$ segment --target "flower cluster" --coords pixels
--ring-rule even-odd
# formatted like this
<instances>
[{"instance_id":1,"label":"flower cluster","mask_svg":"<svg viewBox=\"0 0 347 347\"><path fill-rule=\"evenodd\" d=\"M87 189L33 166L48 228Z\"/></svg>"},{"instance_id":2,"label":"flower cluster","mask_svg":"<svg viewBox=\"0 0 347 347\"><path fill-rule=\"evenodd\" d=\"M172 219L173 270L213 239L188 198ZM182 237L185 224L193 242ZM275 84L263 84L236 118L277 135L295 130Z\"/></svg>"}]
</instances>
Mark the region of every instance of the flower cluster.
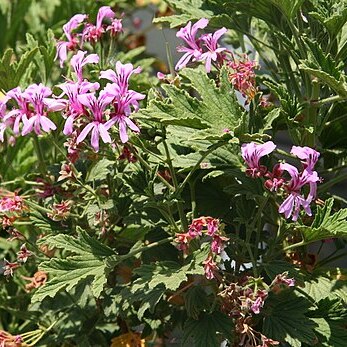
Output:
<instances>
[{"instance_id":1,"label":"flower cluster","mask_svg":"<svg viewBox=\"0 0 347 347\"><path fill-rule=\"evenodd\" d=\"M217 265L215 261L216 256L220 254L223 250L227 241L230 239L222 235L219 220L211 217L199 217L201 218L194 219L190 225L187 233L180 233L176 234L175 242L178 244L178 248L186 253L188 250L190 241L198 237L207 236L210 242L210 252L206 260L203 262L205 270L205 274L207 279L212 279L215 277L215 273L218 269Z\"/></svg>"},{"instance_id":2,"label":"flower cluster","mask_svg":"<svg viewBox=\"0 0 347 347\"><path fill-rule=\"evenodd\" d=\"M0 219L3 229L7 231L9 235L8 241L17 240L23 240L24 238L22 234L16 229L14 225L15 221L22 217L22 216L28 209L25 204L23 198L16 193L6 192L4 196L0 200ZM15 270L20 267L21 264L25 263L30 256L34 256L32 252L28 250L25 244L22 244L18 253L17 254L17 262L11 262L4 258L3 273L6 276L12 276Z\"/></svg>"},{"instance_id":3,"label":"flower cluster","mask_svg":"<svg viewBox=\"0 0 347 347\"><path fill-rule=\"evenodd\" d=\"M252 327L253 323L252 319L253 315L259 315L270 291L277 293L284 288L293 287L295 284L295 280L288 277L288 273L283 273L278 275L277 275L270 285L265 289L260 281L250 277L246 277L239 283L231 283L226 289L219 293L222 300L222 311L236 320L235 328L240 338L239 345L253 347L265 346L263 347L278 345L279 342L270 339L258 332ZM262 288L259 289L259 284Z\"/></svg>"},{"instance_id":4,"label":"flower cluster","mask_svg":"<svg viewBox=\"0 0 347 347\"><path fill-rule=\"evenodd\" d=\"M123 143L128 142L127 128L139 133L139 128L129 117L132 111L137 111L139 107L139 101L144 99L144 95L129 89L129 80L131 75L140 72L140 68L134 68L132 64L123 64L118 61L114 71L110 69L100 73L100 79L107 79L113 83L108 83L102 91L98 82L92 83L83 78L83 67L88 64L97 64L100 58L95 54L86 55L87 52L79 51L71 60L71 65L76 77L76 81L68 81L58 86L62 91L61 95L48 98L52 93L51 89L42 85L32 84L23 93L19 87L9 91L3 103L4 107L12 100L16 103L15 107L6 114L3 109L1 133L0 140L3 140L3 133L6 128L11 128L15 135L26 135L33 131L38 135L57 128L48 115L49 112L63 111L63 115L66 119L63 133L74 138L75 146L82 142L91 132L91 144L96 153L99 149L99 138L105 143L113 142L108 130L114 125L118 123L120 138ZM75 161L78 156L76 147L72 150ZM20 132L21 123L23 125ZM98 95L95 93L99 90Z\"/></svg>"},{"instance_id":5,"label":"flower cluster","mask_svg":"<svg viewBox=\"0 0 347 347\"><path fill-rule=\"evenodd\" d=\"M24 136L33 131L38 135L42 134L42 132L48 132L57 128L53 121L48 117L48 112L53 111L57 111L63 109L64 105L53 105L50 98L47 98L52 95L51 89L41 84L31 84L23 92L19 86L7 92L2 102L2 107L0 131L0 141L4 141L4 132L6 128L10 128L16 136L20 134ZM11 105L11 110L7 113L5 112L8 105Z\"/></svg>"},{"instance_id":6,"label":"flower cluster","mask_svg":"<svg viewBox=\"0 0 347 347\"><path fill-rule=\"evenodd\" d=\"M67 55L68 51L74 51L78 49L82 49L85 42L88 42L94 44L99 41L106 32L109 32L112 37L122 32L122 20L115 17L116 15L109 6L104 6L99 9L97 16L96 23L91 23L86 21L88 16L84 14L75 14L63 27L64 34L66 40L60 40L57 44L57 53L56 58L59 57L61 68L67 59ZM109 22L109 25L105 24L105 20ZM80 28L79 32L75 31Z\"/></svg>"},{"instance_id":7,"label":"flower cluster","mask_svg":"<svg viewBox=\"0 0 347 347\"><path fill-rule=\"evenodd\" d=\"M180 46L177 48L178 52L182 52L184 54L177 63L175 68L179 70L185 67L190 61L194 62L198 61L205 62L206 71L210 73L211 69L212 61L217 63L223 61L223 52L227 49L223 47L218 47L218 40L227 30L226 28L222 28L213 33L204 34L199 37L196 36L199 29L203 29L208 25L209 21L203 18L194 24L194 25L190 22L184 27L177 32L176 36L181 39L186 43L186 46Z\"/></svg>"},{"instance_id":8,"label":"flower cluster","mask_svg":"<svg viewBox=\"0 0 347 347\"><path fill-rule=\"evenodd\" d=\"M300 159L302 163L302 167L300 171L293 165L286 163L277 163L270 172L266 166L260 164L261 157L269 154L277 147L271 140L263 144L249 143L243 144L241 150L243 158L247 164L246 175L254 178L265 177L264 186L269 190L275 192L283 191L287 196L279 208L279 213L283 213L286 219L292 217L293 222L297 220L299 216L300 208L303 208L307 215L312 216L310 205L316 197L317 183L321 180L314 168L319 158L320 153L309 147L293 146L290 153ZM309 194L305 197L302 192L305 186L309 186ZM290 178L284 176L286 172Z\"/></svg>"},{"instance_id":9,"label":"flower cluster","mask_svg":"<svg viewBox=\"0 0 347 347\"><path fill-rule=\"evenodd\" d=\"M21 235L14 227L14 222L21 217L23 213L27 212L27 208L22 197L21 197L16 193L6 192L0 200L0 221L3 229L5 229L12 237Z\"/></svg>"},{"instance_id":10,"label":"flower cluster","mask_svg":"<svg viewBox=\"0 0 347 347\"><path fill-rule=\"evenodd\" d=\"M59 203L54 203L52 207L52 213L48 213L47 216L53 220L55 221L59 221L66 220L68 217L70 213L72 203L73 202L69 200L67 201L62 201Z\"/></svg>"},{"instance_id":11,"label":"flower cluster","mask_svg":"<svg viewBox=\"0 0 347 347\"><path fill-rule=\"evenodd\" d=\"M203 34L197 37L198 30L203 29L208 25L209 21L205 17L193 24L190 22L184 27L177 32L176 36L185 42L185 46L179 46L177 49L178 52L184 53L175 66L177 71L187 66L191 62L205 62L206 72L210 72L213 64L218 68L225 64L229 70L229 79L235 89L241 93L248 101L253 99L257 91L255 84L255 75L254 70L257 65L255 61L251 61L245 54L240 60L235 59L234 55L225 47L220 47L217 41L228 31L224 27L212 33ZM164 75L160 74L158 77L162 80Z\"/></svg>"},{"instance_id":12,"label":"flower cluster","mask_svg":"<svg viewBox=\"0 0 347 347\"><path fill-rule=\"evenodd\" d=\"M240 92L245 98L246 96L248 100L252 100L257 92L254 69L255 69L257 65L255 61L249 60L245 54L242 60L237 60L231 61L227 63L231 70L229 73L229 81L233 84L234 88Z\"/></svg>"},{"instance_id":13,"label":"flower cluster","mask_svg":"<svg viewBox=\"0 0 347 347\"><path fill-rule=\"evenodd\" d=\"M24 90L18 87L8 91L0 102L0 141L4 141L4 133L7 128L16 136L24 136L33 132L40 135L57 129L57 125L52 120L54 112L61 111L66 120L63 131L64 135L70 136L67 146L69 159L74 162L78 159L79 153L78 145L90 134L92 147L97 153L100 139L105 143L111 143L110 128L117 124L119 128L120 139L123 144L128 141L127 127L135 132L139 132L139 128L129 117L132 112L138 110L140 102L145 96L129 88L129 80L131 75L140 73L141 67L134 68L132 64L123 64L118 61L115 65L115 70L100 71L99 79L105 79L109 81L102 90L98 82L91 82L84 78L83 71L86 65L99 63L99 56L95 54L88 54L84 47L84 42L95 43L100 40L103 34L107 32L114 36L122 30L122 24L120 19L115 18L115 14L109 6L104 6L99 9L97 16L96 24L86 22L88 16L83 14L76 14L62 27L67 40L57 42L57 55L60 59L61 67L67 59L67 50L75 51L70 62L73 78L57 86L63 91L59 96L53 95L51 88L41 84L32 84ZM74 32L83 25L83 30L79 33ZM109 26L103 22L108 21Z\"/></svg>"}]
</instances>

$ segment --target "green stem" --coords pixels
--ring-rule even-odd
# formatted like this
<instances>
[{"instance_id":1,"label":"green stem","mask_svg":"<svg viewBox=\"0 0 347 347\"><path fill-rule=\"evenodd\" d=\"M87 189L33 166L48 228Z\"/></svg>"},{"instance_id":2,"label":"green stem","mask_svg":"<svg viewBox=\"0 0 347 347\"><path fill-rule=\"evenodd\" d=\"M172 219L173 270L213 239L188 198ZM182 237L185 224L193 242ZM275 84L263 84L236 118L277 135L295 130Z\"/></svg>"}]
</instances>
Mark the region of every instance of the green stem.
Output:
<instances>
[{"instance_id":1,"label":"green stem","mask_svg":"<svg viewBox=\"0 0 347 347\"><path fill-rule=\"evenodd\" d=\"M170 173L172 178L175 191L176 193L178 189L178 182L177 178L172 162L168 146L165 139L166 133L165 135L165 130L163 127L163 134L164 132L163 140L163 144L165 151L165 152L167 159L167 163L169 167ZM178 211L181 223L181 226L184 231L188 231L188 222L186 216L184 212L182 203L180 200L180 196L177 196L178 199L177 204Z\"/></svg>"},{"instance_id":2,"label":"green stem","mask_svg":"<svg viewBox=\"0 0 347 347\"><path fill-rule=\"evenodd\" d=\"M119 262L123 261L134 256L139 253L146 251L159 246L166 243L170 242L174 240L174 237L172 236L169 237L164 239L156 242L154 242L146 246L139 249L136 249L131 252L130 252L127 254L119 257Z\"/></svg>"},{"instance_id":3,"label":"green stem","mask_svg":"<svg viewBox=\"0 0 347 347\"><path fill-rule=\"evenodd\" d=\"M256 266L257 262L258 254L258 249L260 241L260 237L262 232L262 228L261 217L263 211L269 199L269 195L266 195L261 203L258 208L257 214L255 219L252 224L250 234L251 234L255 226L256 225L257 225L256 234L255 246L254 255L254 259L252 262L253 264L253 261ZM256 278L257 276L257 271L255 268L254 275ZM250 237L247 243L246 241L246 247L250 245L249 244Z\"/></svg>"},{"instance_id":4,"label":"green stem","mask_svg":"<svg viewBox=\"0 0 347 347\"><path fill-rule=\"evenodd\" d=\"M192 218L195 218L196 216L196 207L197 209L196 198L195 185L196 181L194 179L193 181L189 181L190 194L191 198L191 204L192 214Z\"/></svg>"},{"instance_id":5,"label":"green stem","mask_svg":"<svg viewBox=\"0 0 347 347\"><path fill-rule=\"evenodd\" d=\"M301 247L307 244L303 239L302 241L301 241L298 243L292 244L283 248L284 253L285 252L295 248Z\"/></svg>"},{"instance_id":6,"label":"green stem","mask_svg":"<svg viewBox=\"0 0 347 347\"><path fill-rule=\"evenodd\" d=\"M201 157L192 169L188 174L181 184L180 184L176 193L179 194L180 194L185 186L189 181L192 176L199 167L203 160L211 153L218 148L221 147L227 143L228 142L220 142L211 146L207 151L203 153Z\"/></svg>"},{"instance_id":7,"label":"green stem","mask_svg":"<svg viewBox=\"0 0 347 347\"><path fill-rule=\"evenodd\" d=\"M152 168L142 157L137 151L135 151L133 146L129 143L128 145L133 148L133 152L136 157L145 168L150 172L152 172ZM174 192L175 190L175 188L168 182L158 173L156 173L157 178L170 190Z\"/></svg>"},{"instance_id":8,"label":"green stem","mask_svg":"<svg viewBox=\"0 0 347 347\"><path fill-rule=\"evenodd\" d=\"M35 135L31 138L33 138L33 143L37 156L38 160L39 168L43 176L46 176L47 174L47 169L43 153L37 136Z\"/></svg>"},{"instance_id":9,"label":"green stem","mask_svg":"<svg viewBox=\"0 0 347 347\"><path fill-rule=\"evenodd\" d=\"M315 147L315 137L317 129L317 120L318 122L317 113L317 108L313 107L310 107L308 111L308 117L307 122L309 127L313 126L313 131L306 130L306 140L304 144L310 147ZM312 89L311 100L315 101L319 98L320 90L320 86L318 81L316 78L312 80Z\"/></svg>"},{"instance_id":10,"label":"green stem","mask_svg":"<svg viewBox=\"0 0 347 347\"><path fill-rule=\"evenodd\" d=\"M324 105L329 103L333 103L335 102L347 100L347 97L343 97L339 95L335 95L333 96L318 100L312 100L309 102L312 107L320 107Z\"/></svg>"},{"instance_id":11,"label":"green stem","mask_svg":"<svg viewBox=\"0 0 347 347\"><path fill-rule=\"evenodd\" d=\"M250 257L252 264L252 268L253 274L255 278L258 277L257 262L255 257L253 253L249 243L247 242L245 245Z\"/></svg>"},{"instance_id":12,"label":"green stem","mask_svg":"<svg viewBox=\"0 0 347 347\"><path fill-rule=\"evenodd\" d=\"M13 184L18 185L23 183L29 185L33 185L42 186L45 184L41 182L29 181L25 180L21 178L16 178L16 179L9 181L1 182L2 187L3 186L5 185L9 185Z\"/></svg>"}]
</instances>

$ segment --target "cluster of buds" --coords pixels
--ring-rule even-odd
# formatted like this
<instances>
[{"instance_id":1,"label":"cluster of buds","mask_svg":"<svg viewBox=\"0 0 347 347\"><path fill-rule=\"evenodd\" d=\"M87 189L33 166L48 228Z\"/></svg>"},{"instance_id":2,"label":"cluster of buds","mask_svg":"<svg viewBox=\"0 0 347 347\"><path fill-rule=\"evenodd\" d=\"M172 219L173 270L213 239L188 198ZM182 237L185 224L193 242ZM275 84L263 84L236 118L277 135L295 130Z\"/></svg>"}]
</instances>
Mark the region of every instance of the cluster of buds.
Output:
<instances>
[{"instance_id":1,"label":"cluster of buds","mask_svg":"<svg viewBox=\"0 0 347 347\"><path fill-rule=\"evenodd\" d=\"M102 6L99 10L97 15L96 24L87 21L88 16L84 14L75 14L63 27L64 34L66 38L66 41L58 41L57 46L57 53L56 58L59 57L61 67L63 67L64 62L67 58L68 51L74 51L82 48L85 42L88 42L94 44L101 40L102 36L106 33L109 32L111 36L115 36L123 31L122 20L115 17L116 15L109 6ZM109 24L105 24L106 20ZM78 33L78 29L80 29Z\"/></svg>"},{"instance_id":2,"label":"cluster of buds","mask_svg":"<svg viewBox=\"0 0 347 347\"><path fill-rule=\"evenodd\" d=\"M215 261L217 256L223 251L225 245L229 238L223 236L221 231L220 224L219 220L211 217L199 217L201 218L194 219L189 227L188 232L184 233L180 233L176 234L175 242L177 243L177 247L184 252L187 253L189 249L189 243L193 240L203 236L203 235L207 236L210 242L210 251L207 259L203 262L205 270L205 274L207 279L211 279L215 278L215 274L218 269L217 265Z\"/></svg>"},{"instance_id":3,"label":"cluster of buds","mask_svg":"<svg viewBox=\"0 0 347 347\"><path fill-rule=\"evenodd\" d=\"M319 158L320 153L309 147L293 146L290 153L300 159L302 164L301 172L292 164L284 163L278 163L274 166L272 171L269 171L267 167L260 164L261 157L269 154L277 147L271 140L263 144L257 144L253 142L242 145L241 151L243 158L247 164L246 175L255 178L263 177L266 179L264 183L265 188L273 192L283 191L287 196L279 208L279 213L283 213L286 219L292 217L293 221L297 221L301 206L310 217L312 214L310 206L311 202L315 200L317 189L317 183L321 180L314 168ZM304 186L309 186L309 192L306 198L301 192ZM290 175L290 179L283 176L285 172Z\"/></svg>"},{"instance_id":4,"label":"cluster of buds","mask_svg":"<svg viewBox=\"0 0 347 347\"><path fill-rule=\"evenodd\" d=\"M72 202L73 201L61 201L63 202L53 204L52 209L52 213L47 213L48 217L55 221L59 221L66 220L68 217L70 213Z\"/></svg>"},{"instance_id":5,"label":"cluster of buds","mask_svg":"<svg viewBox=\"0 0 347 347\"><path fill-rule=\"evenodd\" d=\"M228 62L227 65L230 69L229 76L230 83L231 82L236 90L240 92L243 96L247 98L248 101L252 100L255 96L257 92L255 77L256 76L254 71L257 66L256 62L249 60L245 54L242 60L236 60Z\"/></svg>"},{"instance_id":6,"label":"cluster of buds","mask_svg":"<svg viewBox=\"0 0 347 347\"><path fill-rule=\"evenodd\" d=\"M266 347L279 345L279 342L268 338L255 330L252 326L253 324L253 316L259 314L270 291L277 293L284 288L293 287L295 284L295 280L288 277L288 273L281 273L283 274L278 274L269 286L261 286L260 290L258 286L262 284L260 281L253 278L247 277L239 283L231 283L226 289L219 293L222 300L222 311L232 318L236 319L235 329L240 341L239 346L260 347Z\"/></svg>"}]
</instances>

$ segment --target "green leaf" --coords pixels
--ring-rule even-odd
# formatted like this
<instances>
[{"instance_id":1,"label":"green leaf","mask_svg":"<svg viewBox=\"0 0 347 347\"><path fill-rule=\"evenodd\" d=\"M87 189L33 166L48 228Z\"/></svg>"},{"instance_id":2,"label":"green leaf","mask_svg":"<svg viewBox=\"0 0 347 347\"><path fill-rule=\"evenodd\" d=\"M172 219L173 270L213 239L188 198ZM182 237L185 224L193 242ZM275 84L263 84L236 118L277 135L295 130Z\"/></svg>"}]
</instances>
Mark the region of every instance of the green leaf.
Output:
<instances>
[{"instance_id":1,"label":"green leaf","mask_svg":"<svg viewBox=\"0 0 347 347\"><path fill-rule=\"evenodd\" d=\"M265 81L264 83L276 96L279 100L281 105L281 109L289 119L293 119L301 112L303 107L301 106L296 97L296 96L288 92L287 88L283 85L274 83L273 82ZM265 124L269 124L269 120L272 124L272 116L276 116L276 112L277 111L273 110L274 114L268 115L269 117Z\"/></svg>"},{"instance_id":2,"label":"green leaf","mask_svg":"<svg viewBox=\"0 0 347 347\"><path fill-rule=\"evenodd\" d=\"M30 215L29 217L35 227L37 227L40 232L43 232L53 234L60 232L66 232L66 228L62 226L62 224L58 222L56 222L44 215L37 211L33 210L33 206L30 211Z\"/></svg>"},{"instance_id":3,"label":"green leaf","mask_svg":"<svg viewBox=\"0 0 347 347\"><path fill-rule=\"evenodd\" d=\"M347 85L345 81L345 78L341 76L341 79L338 80L329 74L323 71L318 68L313 68L309 66L307 61L302 61L302 62L299 66L300 69L307 72L313 76L317 77L319 79L324 83L326 84L337 93L344 98L347 97Z\"/></svg>"},{"instance_id":4,"label":"green leaf","mask_svg":"<svg viewBox=\"0 0 347 347\"><path fill-rule=\"evenodd\" d=\"M281 109L280 108L276 108L272 110L264 117L263 131L272 130L272 125L274 121L280 117L281 113Z\"/></svg>"},{"instance_id":5,"label":"green leaf","mask_svg":"<svg viewBox=\"0 0 347 347\"><path fill-rule=\"evenodd\" d=\"M208 314L204 312L200 314L197 320L190 318L185 322L184 329L183 345L185 346L208 347L220 347L222 340L227 338L229 342L232 342L232 333L234 324L232 319L228 317L224 314L220 312L215 312ZM190 338L193 338L194 344L190 343Z\"/></svg>"},{"instance_id":6,"label":"green leaf","mask_svg":"<svg viewBox=\"0 0 347 347\"><path fill-rule=\"evenodd\" d=\"M262 263L262 266L269 277L272 281L276 276L277 275L286 272L288 272L288 276L296 279L300 279L304 277L303 276L294 266L294 265L285 261L277 260L276 260L266 263Z\"/></svg>"},{"instance_id":7,"label":"green leaf","mask_svg":"<svg viewBox=\"0 0 347 347\"><path fill-rule=\"evenodd\" d=\"M337 93L343 97L347 97L347 85L343 68L344 64L335 62L330 55L323 51L319 43L306 38L305 42L308 50L308 59L304 60L301 60L301 64L299 66L300 69L307 72L316 77L326 84Z\"/></svg>"},{"instance_id":8,"label":"green leaf","mask_svg":"<svg viewBox=\"0 0 347 347\"><path fill-rule=\"evenodd\" d=\"M184 297L185 307L188 316L196 320L198 319L200 312L208 308L208 298L207 294L203 288L199 285L196 285L191 288L186 292Z\"/></svg>"},{"instance_id":9,"label":"green leaf","mask_svg":"<svg viewBox=\"0 0 347 347\"><path fill-rule=\"evenodd\" d=\"M283 343L287 342L290 346L297 347L301 346L302 341L312 346L316 337L313 330L314 324L310 319L305 316L308 310L311 305L309 301L302 297L297 296L290 290L285 290L277 294L270 294L266 301L263 310L260 312L265 316L263 322L263 333L268 337Z\"/></svg>"},{"instance_id":10,"label":"green leaf","mask_svg":"<svg viewBox=\"0 0 347 347\"><path fill-rule=\"evenodd\" d=\"M114 162L104 158L96 162L96 164L92 167L87 176L86 181L88 182L92 182L96 180L101 180L106 179L107 175L112 172L111 169L114 164Z\"/></svg>"},{"instance_id":11,"label":"green leaf","mask_svg":"<svg viewBox=\"0 0 347 347\"><path fill-rule=\"evenodd\" d=\"M226 128L232 131L240 124L243 112L237 100L233 89L227 78L227 71L222 69L220 78L221 82L219 87L216 86L214 80L210 79L202 69L187 69L182 70L181 75L186 78L190 82L188 86L194 88L198 96L194 97L190 96L186 90L178 88L172 84L162 86L166 94L166 98L162 95L150 101L148 107L140 112L144 117L146 121L150 120L162 123L168 125L173 125L197 129L195 132L191 132L191 137L204 139L213 137L220 138ZM206 131L200 131L203 129L209 129Z\"/></svg>"},{"instance_id":12,"label":"green leaf","mask_svg":"<svg viewBox=\"0 0 347 347\"><path fill-rule=\"evenodd\" d=\"M347 329L345 328L347 321L347 309L345 304L339 299L334 299L324 298L317 303L317 309L309 312L309 316L317 325L315 328L320 344L327 347L333 346L340 347L344 347L346 342L347 336Z\"/></svg>"},{"instance_id":13,"label":"green leaf","mask_svg":"<svg viewBox=\"0 0 347 347\"><path fill-rule=\"evenodd\" d=\"M154 313L156 305L157 305L163 296L165 292L165 287L161 285L148 292L142 292L142 291L134 295L130 298L130 302L134 302L139 301L141 302L140 307L137 312L138 319L141 321L143 319L145 312L149 309L150 313Z\"/></svg>"},{"instance_id":14,"label":"green leaf","mask_svg":"<svg viewBox=\"0 0 347 347\"><path fill-rule=\"evenodd\" d=\"M317 207L317 211L313 222L310 227L302 225L297 227L298 230L302 232L303 240L304 238L305 243L310 243L315 241L338 237L343 238L347 238L347 209L341 209L334 213L332 213L333 204L335 199L331 198L325 201L324 207Z\"/></svg>"},{"instance_id":15,"label":"green leaf","mask_svg":"<svg viewBox=\"0 0 347 347\"><path fill-rule=\"evenodd\" d=\"M328 8L325 8L324 3L315 5L315 11L309 12L309 15L317 20L326 28L330 35L331 39L334 39L343 27L347 20L347 2L343 0L342 1L334 2L334 5L330 4L327 4Z\"/></svg>"},{"instance_id":16,"label":"green leaf","mask_svg":"<svg viewBox=\"0 0 347 347\"><path fill-rule=\"evenodd\" d=\"M311 298L316 302L318 302L326 298L333 299L339 298L346 302L347 302L347 281L336 278L329 277L325 274L319 275L315 273L312 277L305 281L304 286L301 291Z\"/></svg>"},{"instance_id":17,"label":"green leaf","mask_svg":"<svg viewBox=\"0 0 347 347\"><path fill-rule=\"evenodd\" d=\"M61 234L54 236L47 237L42 241L51 248L55 247L63 249L76 255L68 255L65 259L55 258L43 262L39 265L39 269L48 273L49 277L49 281L35 292L32 298L32 302L37 302L42 300L48 296L53 298L59 291L63 290L70 291L83 281L85 284L90 283L92 292L95 297L99 297L107 280L107 275L112 268L115 262L115 258L113 250L91 237L85 231L80 230L77 238L70 236Z\"/></svg>"},{"instance_id":18,"label":"green leaf","mask_svg":"<svg viewBox=\"0 0 347 347\"><path fill-rule=\"evenodd\" d=\"M312 320L317 326L315 330L318 336L319 342L319 346L330 347L345 347L347 339L347 329L342 325L336 322L328 320L321 318L313 318Z\"/></svg>"},{"instance_id":19,"label":"green leaf","mask_svg":"<svg viewBox=\"0 0 347 347\"><path fill-rule=\"evenodd\" d=\"M270 2L281 10L281 11L287 18L292 19L296 14L304 1L305 0L294 0L290 1L286 0L272 0L268 1Z\"/></svg>"},{"instance_id":20,"label":"green leaf","mask_svg":"<svg viewBox=\"0 0 347 347\"><path fill-rule=\"evenodd\" d=\"M133 288L137 289L146 284L150 291L159 285L164 285L167 290L174 291L178 289L182 282L186 281L189 274L202 275L204 274L204 269L202 263L206 258L209 251L207 247L204 247L195 252L186 265L182 266L176 262L170 261L164 261L153 264L144 264L139 268L135 269L133 272L141 277L134 281Z\"/></svg>"},{"instance_id":21,"label":"green leaf","mask_svg":"<svg viewBox=\"0 0 347 347\"><path fill-rule=\"evenodd\" d=\"M16 61L14 53L12 49L7 49L4 54L1 60L0 65L0 88L7 91L16 87L20 84L31 71L29 67L33 60L39 48L36 47L25 52L21 57L19 61Z\"/></svg>"},{"instance_id":22,"label":"green leaf","mask_svg":"<svg viewBox=\"0 0 347 347\"><path fill-rule=\"evenodd\" d=\"M170 23L170 27L172 28L176 27L180 25L184 25L190 20L198 20L202 18L206 18L209 19L213 17L214 13L211 11L202 9L204 2L203 0L168 0L168 3L180 13L183 13L177 15L167 16L156 18L152 21L155 23Z\"/></svg>"}]
</instances>

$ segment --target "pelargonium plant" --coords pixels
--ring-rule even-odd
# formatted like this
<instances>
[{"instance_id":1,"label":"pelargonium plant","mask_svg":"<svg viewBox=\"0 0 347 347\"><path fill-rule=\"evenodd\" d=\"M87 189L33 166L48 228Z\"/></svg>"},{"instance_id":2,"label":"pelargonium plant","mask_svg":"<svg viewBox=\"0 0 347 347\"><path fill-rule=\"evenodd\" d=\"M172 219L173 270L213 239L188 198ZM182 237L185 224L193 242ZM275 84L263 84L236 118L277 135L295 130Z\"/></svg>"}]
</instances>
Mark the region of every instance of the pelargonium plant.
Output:
<instances>
[{"instance_id":1,"label":"pelargonium plant","mask_svg":"<svg viewBox=\"0 0 347 347\"><path fill-rule=\"evenodd\" d=\"M162 346L231 347L310 346L343 347L347 344L346 275L343 261L346 254L347 212L344 182L346 175L346 138L344 130L347 101L347 86L344 67L347 58L346 39L346 2L341 0L296 0L292 2L268 0L234 1L213 0L187 1L168 0L158 3L159 15L153 22L167 24L176 29L178 58L175 64L168 52L168 65L144 53L142 25L131 4L104 2L99 8L75 5L76 13L59 12L58 29L36 38L30 32L20 53L12 48L4 50L0 63L0 215L1 229L0 346Z\"/></svg>"}]
</instances>

